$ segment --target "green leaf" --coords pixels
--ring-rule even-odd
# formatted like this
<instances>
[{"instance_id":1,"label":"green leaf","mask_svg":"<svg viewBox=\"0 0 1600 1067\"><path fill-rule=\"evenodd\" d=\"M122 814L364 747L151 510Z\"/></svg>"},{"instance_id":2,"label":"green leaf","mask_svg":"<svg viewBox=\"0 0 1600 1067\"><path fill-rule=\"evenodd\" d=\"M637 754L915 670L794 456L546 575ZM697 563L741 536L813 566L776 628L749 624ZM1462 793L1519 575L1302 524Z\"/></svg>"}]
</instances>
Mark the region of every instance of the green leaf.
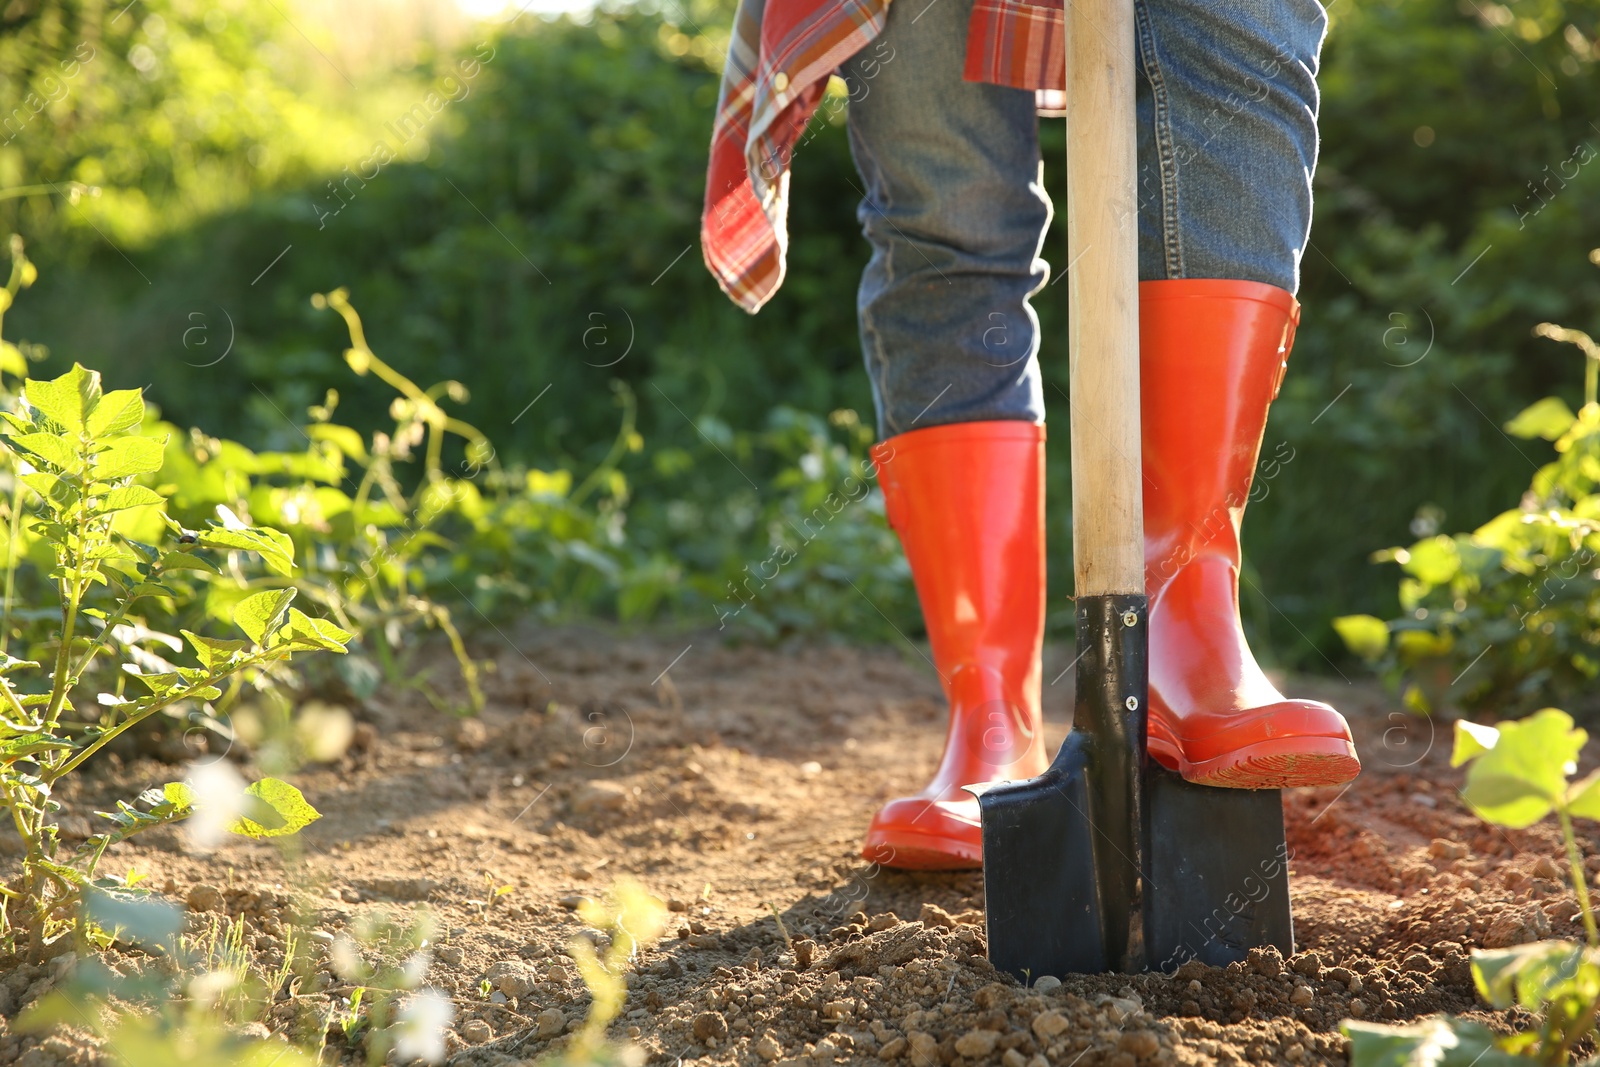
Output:
<instances>
[{"instance_id":1,"label":"green leaf","mask_svg":"<svg viewBox=\"0 0 1600 1067\"><path fill-rule=\"evenodd\" d=\"M1455 726L1454 745L1451 758L1451 767L1458 767L1470 760L1494 748L1499 740L1499 730L1493 727L1481 725L1464 720L1457 720Z\"/></svg>"},{"instance_id":2,"label":"green leaf","mask_svg":"<svg viewBox=\"0 0 1600 1067\"><path fill-rule=\"evenodd\" d=\"M265 528L227 529L222 527L211 527L197 533L198 543L205 547L254 551L260 554L264 563L273 573L286 577L292 575L294 567L294 547L292 539L281 531Z\"/></svg>"},{"instance_id":3,"label":"green leaf","mask_svg":"<svg viewBox=\"0 0 1600 1067\"><path fill-rule=\"evenodd\" d=\"M11 342L0 340L0 372L8 373L18 377L25 376L27 369L27 360L19 348Z\"/></svg>"},{"instance_id":4,"label":"green leaf","mask_svg":"<svg viewBox=\"0 0 1600 1067\"><path fill-rule=\"evenodd\" d=\"M1566 800L1569 815L1591 819L1600 820L1600 770L1597 770L1569 788Z\"/></svg>"},{"instance_id":5,"label":"green leaf","mask_svg":"<svg viewBox=\"0 0 1600 1067\"><path fill-rule=\"evenodd\" d=\"M1349 1060L1351 1067L1506 1067L1527 1067L1529 1062L1496 1046L1494 1033L1479 1023L1442 1016L1434 1016L1408 1025L1394 1026L1346 1020L1340 1028L1351 1042Z\"/></svg>"},{"instance_id":6,"label":"green leaf","mask_svg":"<svg viewBox=\"0 0 1600 1067\"><path fill-rule=\"evenodd\" d=\"M185 811L193 807L196 796L191 786L183 782L171 782L163 786L161 793L165 803L171 805L174 811Z\"/></svg>"},{"instance_id":7,"label":"green leaf","mask_svg":"<svg viewBox=\"0 0 1600 1067\"><path fill-rule=\"evenodd\" d=\"M219 568L210 560L196 553L179 551L171 551L161 557L161 566L168 571L186 569L201 570L216 574L220 573Z\"/></svg>"},{"instance_id":8,"label":"green leaf","mask_svg":"<svg viewBox=\"0 0 1600 1067\"><path fill-rule=\"evenodd\" d=\"M1505 430L1515 436L1528 439L1537 437L1552 441L1559 439L1570 427L1577 418L1564 401L1555 397L1548 397L1538 401L1526 408L1505 425Z\"/></svg>"},{"instance_id":9,"label":"green leaf","mask_svg":"<svg viewBox=\"0 0 1600 1067\"><path fill-rule=\"evenodd\" d=\"M53 474L43 471L22 475L21 481L59 509L68 509L78 502L81 495L77 488ZM64 526L61 534L65 536ZM57 541L63 538L52 538Z\"/></svg>"},{"instance_id":10,"label":"green leaf","mask_svg":"<svg viewBox=\"0 0 1600 1067\"><path fill-rule=\"evenodd\" d=\"M329 423L313 423L304 430L309 438L314 440L331 442L348 458L364 463L368 457L364 440L358 432L351 427Z\"/></svg>"},{"instance_id":11,"label":"green leaf","mask_svg":"<svg viewBox=\"0 0 1600 1067\"><path fill-rule=\"evenodd\" d=\"M344 652L349 641L353 639L352 635L326 620L309 616L296 608L290 608L288 621L284 632L293 639L330 651Z\"/></svg>"},{"instance_id":12,"label":"green leaf","mask_svg":"<svg viewBox=\"0 0 1600 1067\"><path fill-rule=\"evenodd\" d=\"M1387 649L1389 642L1388 625L1382 620L1370 615L1349 615L1335 618L1331 624L1349 649L1355 654L1368 661L1379 659Z\"/></svg>"},{"instance_id":13,"label":"green leaf","mask_svg":"<svg viewBox=\"0 0 1600 1067\"><path fill-rule=\"evenodd\" d=\"M165 438L159 438L131 435L113 439L106 448L95 456L94 478L108 481L160 470L164 462Z\"/></svg>"},{"instance_id":14,"label":"green leaf","mask_svg":"<svg viewBox=\"0 0 1600 1067\"><path fill-rule=\"evenodd\" d=\"M1404 569L1428 585L1437 586L1447 584L1460 571L1460 556L1453 538L1445 534L1416 542L1408 551L1408 557L1403 565Z\"/></svg>"},{"instance_id":15,"label":"green leaf","mask_svg":"<svg viewBox=\"0 0 1600 1067\"><path fill-rule=\"evenodd\" d=\"M247 787L246 794L259 802L251 805L251 813L242 817L229 827L230 832L255 839L279 837L293 834L320 817L320 813L306 800L298 789L286 782L273 778L264 778Z\"/></svg>"},{"instance_id":16,"label":"green leaf","mask_svg":"<svg viewBox=\"0 0 1600 1067\"><path fill-rule=\"evenodd\" d=\"M112 391L103 395L86 423L89 433L96 437L127 431L139 426L144 419L145 405L140 390L129 389Z\"/></svg>"},{"instance_id":17,"label":"green leaf","mask_svg":"<svg viewBox=\"0 0 1600 1067\"><path fill-rule=\"evenodd\" d=\"M51 381L26 380L24 386L25 399L28 404L70 432L81 433L86 429L87 419L99 402L101 394L100 375L75 363L70 371Z\"/></svg>"},{"instance_id":18,"label":"green leaf","mask_svg":"<svg viewBox=\"0 0 1600 1067\"><path fill-rule=\"evenodd\" d=\"M234 608L232 620L258 644L263 644L267 635L276 628L297 592L293 587L253 594L240 601Z\"/></svg>"},{"instance_id":19,"label":"green leaf","mask_svg":"<svg viewBox=\"0 0 1600 1067\"><path fill-rule=\"evenodd\" d=\"M0 741L0 755L9 760L33 756L43 752L56 751L71 751L74 746L69 742L42 731L37 731Z\"/></svg>"},{"instance_id":20,"label":"green leaf","mask_svg":"<svg viewBox=\"0 0 1600 1067\"><path fill-rule=\"evenodd\" d=\"M171 952L183 922L183 911L178 906L145 894L108 892L91 886L84 891L83 904L85 915L93 923L108 930L119 931L125 939L147 945L163 945Z\"/></svg>"},{"instance_id":21,"label":"green leaf","mask_svg":"<svg viewBox=\"0 0 1600 1067\"><path fill-rule=\"evenodd\" d=\"M1583 946L1569 942L1549 940L1520 945L1498 950L1475 950L1471 956L1474 981L1481 996L1493 1006L1504 1009L1516 1004L1533 1012L1541 1011L1550 1001L1579 986L1593 986L1596 979L1596 965L1591 953L1586 953Z\"/></svg>"},{"instance_id":22,"label":"green leaf","mask_svg":"<svg viewBox=\"0 0 1600 1067\"><path fill-rule=\"evenodd\" d=\"M158 697L164 697L178 690L183 683L183 679L176 673L172 672L155 673L151 674L128 672L136 679L151 690L152 694Z\"/></svg>"},{"instance_id":23,"label":"green leaf","mask_svg":"<svg viewBox=\"0 0 1600 1067\"><path fill-rule=\"evenodd\" d=\"M209 673L228 666L242 653L247 653L252 646L249 642L234 640L225 640L201 636L186 630L181 630L182 635L194 649L201 663Z\"/></svg>"},{"instance_id":24,"label":"green leaf","mask_svg":"<svg viewBox=\"0 0 1600 1067\"><path fill-rule=\"evenodd\" d=\"M101 499L97 510L102 514L144 506L165 504L166 498L148 487L136 485L131 485L111 490Z\"/></svg>"},{"instance_id":25,"label":"green leaf","mask_svg":"<svg viewBox=\"0 0 1600 1067\"><path fill-rule=\"evenodd\" d=\"M1546 816L1565 795L1567 775L1571 773L1578 753L1588 736L1584 730L1574 729L1571 717L1558 709L1546 708L1523 720L1502 724L1495 747L1473 757L1462 794L1469 806L1485 820L1511 828L1524 828Z\"/></svg>"},{"instance_id":26,"label":"green leaf","mask_svg":"<svg viewBox=\"0 0 1600 1067\"><path fill-rule=\"evenodd\" d=\"M74 471L79 465L82 458L73 441L67 435L45 432L38 432L14 436L9 439L14 446L64 471Z\"/></svg>"},{"instance_id":27,"label":"green leaf","mask_svg":"<svg viewBox=\"0 0 1600 1067\"><path fill-rule=\"evenodd\" d=\"M12 656L8 653L0 651L0 674L6 673L23 668L38 668L40 665L38 661L24 660Z\"/></svg>"}]
</instances>

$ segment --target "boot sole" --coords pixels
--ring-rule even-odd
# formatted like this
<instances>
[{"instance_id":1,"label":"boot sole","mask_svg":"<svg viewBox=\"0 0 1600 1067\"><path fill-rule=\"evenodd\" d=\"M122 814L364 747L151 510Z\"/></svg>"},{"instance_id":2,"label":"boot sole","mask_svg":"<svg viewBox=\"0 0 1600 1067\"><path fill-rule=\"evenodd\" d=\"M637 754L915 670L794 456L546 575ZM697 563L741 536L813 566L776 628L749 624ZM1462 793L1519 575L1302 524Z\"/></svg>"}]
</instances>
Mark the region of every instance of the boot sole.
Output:
<instances>
[{"instance_id":1,"label":"boot sole","mask_svg":"<svg viewBox=\"0 0 1600 1067\"><path fill-rule=\"evenodd\" d=\"M866 860L892 869L934 871L981 869L981 846L947 836L901 831L874 831L869 834L860 854Z\"/></svg>"},{"instance_id":2,"label":"boot sole","mask_svg":"<svg viewBox=\"0 0 1600 1067\"><path fill-rule=\"evenodd\" d=\"M1361 766L1353 744L1344 738L1324 737L1275 738L1256 743L1205 761L1191 762L1178 753L1178 771L1190 783L1215 787L1248 789L1289 788L1342 785L1354 780L1360 772ZM1170 752L1151 752L1164 764L1170 766Z\"/></svg>"}]
</instances>

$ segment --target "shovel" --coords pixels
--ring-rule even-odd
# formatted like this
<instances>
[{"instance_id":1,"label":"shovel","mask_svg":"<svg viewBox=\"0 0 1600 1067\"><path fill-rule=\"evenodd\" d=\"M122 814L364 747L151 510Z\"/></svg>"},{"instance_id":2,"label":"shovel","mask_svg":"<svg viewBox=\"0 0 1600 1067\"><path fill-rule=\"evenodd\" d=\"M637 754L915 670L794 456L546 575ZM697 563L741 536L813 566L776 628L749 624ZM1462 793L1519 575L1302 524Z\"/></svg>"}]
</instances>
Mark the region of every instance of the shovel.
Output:
<instances>
[{"instance_id":1,"label":"shovel","mask_svg":"<svg viewBox=\"0 0 1600 1067\"><path fill-rule=\"evenodd\" d=\"M1149 631L1144 571L1139 387L1134 8L1131 0L1066 0L1071 444L1077 649L1073 727L1048 771L1034 779L974 788L981 808L989 957L995 966L1029 983L1044 975L1173 969L1191 958L1219 966L1245 957L1251 947L1274 945L1287 956L1293 945L1281 793L1194 786L1149 760L1146 747Z\"/></svg>"}]
</instances>

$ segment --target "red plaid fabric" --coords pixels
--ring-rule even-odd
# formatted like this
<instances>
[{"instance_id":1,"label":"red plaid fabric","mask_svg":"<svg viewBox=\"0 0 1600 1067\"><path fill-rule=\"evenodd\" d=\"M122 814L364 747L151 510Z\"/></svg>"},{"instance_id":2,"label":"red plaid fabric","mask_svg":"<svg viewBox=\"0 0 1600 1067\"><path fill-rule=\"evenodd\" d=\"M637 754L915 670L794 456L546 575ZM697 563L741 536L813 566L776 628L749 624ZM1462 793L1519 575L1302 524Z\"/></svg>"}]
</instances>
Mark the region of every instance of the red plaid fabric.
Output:
<instances>
[{"instance_id":1,"label":"red plaid fabric","mask_svg":"<svg viewBox=\"0 0 1600 1067\"><path fill-rule=\"evenodd\" d=\"M730 298L754 314L780 288L785 270L789 169L801 135L823 99L828 76L882 32L888 0L741 0L735 20L713 128L701 237L704 263ZM1063 85L1063 10L1060 0L976 0L967 30L965 79L1039 91L1041 113L1058 113ZM924 3L930 0L898 0L903 3Z\"/></svg>"}]
</instances>

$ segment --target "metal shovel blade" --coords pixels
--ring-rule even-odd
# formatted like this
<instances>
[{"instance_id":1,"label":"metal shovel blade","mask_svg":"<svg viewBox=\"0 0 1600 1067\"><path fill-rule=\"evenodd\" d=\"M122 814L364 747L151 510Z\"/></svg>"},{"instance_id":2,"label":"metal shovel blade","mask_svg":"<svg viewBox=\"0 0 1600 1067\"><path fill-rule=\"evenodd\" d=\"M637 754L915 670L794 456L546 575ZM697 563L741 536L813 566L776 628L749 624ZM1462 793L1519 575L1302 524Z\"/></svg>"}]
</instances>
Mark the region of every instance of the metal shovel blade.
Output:
<instances>
[{"instance_id":1,"label":"metal shovel blade","mask_svg":"<svg viewBox=\"0 0 1600 1067\"><path fill-rule=\"evenodd\" d=\"M979 793L983 839L985 902L990 962L1028 984L1044 974L1099 973L1110 969L1099 886L1096 882L1086 773L1088 756L1082 733L1070 735L1050 768L1039 778L990 786Z\"/></svg>"},{"instance_id":2,"label":"metal shovel blade","mask_svg":"<svg viewBox=\"0 0 1600 1067\"><path fill-rule=\"evenodd\" d=\"M1151 761L1145 773L1145 931L1151 969L1169 972L1192 958L1215 967L1245 959L1251 948L1273 945L1286 957L1293 951L1293 927L1288 890L1288 859L1280 789L1246 790L1194 785Z\"/></svg>"},{"instance_id":3,"label":"metal shovel blade","mask_svg":"<svg viewBox=\"0 0 1600 1067\"><path fill-rule=\"evenodd\" d=\"M1139 905L1141 820L1139 814L1147 675L1147 601L1142 595L1080 596L1077 601L1078 650L1074 726L1050 768L1038 778L992 786L978 793L982 821L985 898L990 960L996 967L1030 983L1043 975L1143 970L1145 955Z\"/></svg>"}]
</instances>

